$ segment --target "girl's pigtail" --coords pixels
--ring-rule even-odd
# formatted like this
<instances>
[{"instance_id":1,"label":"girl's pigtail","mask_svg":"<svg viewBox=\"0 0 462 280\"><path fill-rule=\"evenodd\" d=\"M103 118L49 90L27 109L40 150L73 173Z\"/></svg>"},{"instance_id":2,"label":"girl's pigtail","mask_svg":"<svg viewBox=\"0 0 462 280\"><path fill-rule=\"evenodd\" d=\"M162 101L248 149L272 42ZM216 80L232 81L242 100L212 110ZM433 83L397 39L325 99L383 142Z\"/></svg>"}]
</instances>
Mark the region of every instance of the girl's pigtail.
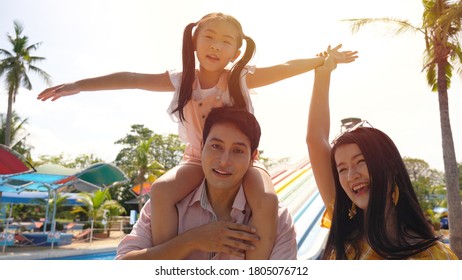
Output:
<instances>
[{"instance_id":1,"label":"girl's pigtail","mask_svg":"<svg viewBox=\"0 0 462 280\"><path fill-rule=\"evenodd\" d=\"M242 92L240 84L241 73L244 68L247 64L252 58L255 52L256 46L254 41L249 37L244 35L244 39L246 42L246 50L244 54L240 60L232 67L230 77L228 82L228 86L230 94L233 100L233 106L242 109L247 109L247 105Z\"/></svg>"},{"instance_id":2,"label":"girl's pigtail","mask_svg":"<svg viewBox=\"0 0 462 280\"><path fill-rule=\"evenodd\" d=\"M193 29L196 25L196 23L190 23L184 28L183 43L182 57L183 67L182 78L180 90L178 100L178 105L173 112L179 112L179 117L180 121L185 121L183 110L187 103L192 97L192 89L193 83L195 79L195 59L194 50L195 50L192 32Z\"/></svg>"}]
</instances>

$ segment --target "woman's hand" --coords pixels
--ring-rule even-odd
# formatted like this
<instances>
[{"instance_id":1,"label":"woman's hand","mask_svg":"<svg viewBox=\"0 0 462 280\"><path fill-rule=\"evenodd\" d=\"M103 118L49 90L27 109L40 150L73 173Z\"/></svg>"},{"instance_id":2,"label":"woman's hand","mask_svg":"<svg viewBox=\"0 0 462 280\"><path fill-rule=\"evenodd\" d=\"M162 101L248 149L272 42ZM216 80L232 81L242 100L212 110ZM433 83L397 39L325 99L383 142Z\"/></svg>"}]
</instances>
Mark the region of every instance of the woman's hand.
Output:
<instances>
[{"instance_id":1,"label":"woman's hand","mask_svg":"<svg viewBox=\"0 0 462 280\"><path fill-rule=\"evenodd\" d=\"M354 61L358 58L357 53L359 52L355 51L339 51L339 50L342 46L342 44L340 44L333 48L332 49L330 45L327 50L328 57L332 57L333 58L335 63L337 64L342 63L350 63Z\"/></svg>"}]
</instances>

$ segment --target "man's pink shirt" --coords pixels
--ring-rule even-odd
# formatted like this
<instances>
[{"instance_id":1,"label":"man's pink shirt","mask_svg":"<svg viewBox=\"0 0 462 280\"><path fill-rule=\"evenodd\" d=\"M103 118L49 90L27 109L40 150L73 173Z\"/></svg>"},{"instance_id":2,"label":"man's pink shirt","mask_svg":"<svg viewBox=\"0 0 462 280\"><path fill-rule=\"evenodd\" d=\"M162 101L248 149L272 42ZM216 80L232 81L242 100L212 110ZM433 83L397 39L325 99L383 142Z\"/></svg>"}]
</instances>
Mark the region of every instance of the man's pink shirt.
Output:
<instances>
[{"instance_id":1,"label":"man's pink shirt","mask_svg":"<svg viewBox=\"0 0 462 280\"><path fill-rule=\"evenodd\" d=\"M180 234L193 228L216 221L216 217L207 198L205 185L203 182L197 189L177 204L179 219L178 233ZM270 256L271 260L295 260L297 257L297 250L296 235L292 217L286 207L280 206L278 218L277 235L274 247ZM151 212L151 204L149 200L142 209L140 217L134 226L130 234L126 235L121 241L118 246L116 259L120 259L125 254L131 251L153 247L151 235L151 222L150 218ZM237 223L248 224L251 216L251 212L245 198L244 192L241 186L234 201L230 215ZM243 259L228 254L222 253L212 254L208 252L194 251L186 259L196 260L219 259L224 260Z\"/></svg>"}]
</instances>

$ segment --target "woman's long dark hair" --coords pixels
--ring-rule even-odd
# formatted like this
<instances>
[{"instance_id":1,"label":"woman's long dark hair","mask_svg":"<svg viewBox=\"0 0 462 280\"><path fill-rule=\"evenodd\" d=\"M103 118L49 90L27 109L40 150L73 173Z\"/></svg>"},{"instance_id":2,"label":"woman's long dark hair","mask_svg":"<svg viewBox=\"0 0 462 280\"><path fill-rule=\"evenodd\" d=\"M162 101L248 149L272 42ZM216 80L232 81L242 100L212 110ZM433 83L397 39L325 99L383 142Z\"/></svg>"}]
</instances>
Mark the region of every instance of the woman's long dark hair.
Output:
<instances>
[{"instance_id":1,"label":"woman's long dark hair","mask_svg":"<svg viewBox=\"0 0 462 280\"><path fill-rule=\"evenodd\" d=\"M335 251L335 259L347 259L346 244L351 245L355 253L353 258L358 259L361 254L361 240L366 240L375 252L385 259L406 259L432 246L439 238L435 236L433 229L425 217L419 204L407 171L399 151L391 139L384 133L374 128L362 127L342 135L336 142L332 150L331 159L335 183L336 195L332 224L323 258L329 258L331 253ZM344 191L340 183L335 161L335 152L338 147L347 144L357 144L364 157L368 168L370 183L370 193L367 211L357 208L357 215L351 221L348 216L348 210L352 207L352 202ZM396 218L396 230L394 238L388 235L387 222L391 217L392 211ZM395 185L399 188L399 199L397 205L387 206L391 200L390 196Z\"/></svg>"},{"instance_id":2,"label":"woman's long dark hair","mask_svg":"<svg viewBox=\"0 0 462 280\"><path fill-rule=\"evenodd\" d=\"M178 105L173 112L179 112L179 117L181 121L185 121L183 110L186 105L192 97L192 88L195 78L195 57L194 53L195 49L195 35L200 31L202 24L211 20L225 20L237 27L240 36L237 39L237 47L239 50L244 39L246 42L246 50L242 57L231 69L228 83L228 87L233 104L233 106L238 108L247 109L247 105L242 92L240 84L241 72L254 55L256 46L253 40L249 37L244 35L241 24L234 17L220 13L212 13L205 16L199 21L196 23L190 23L185 27L183 37L183 72L179 96ZM197 26L197 27L193 34L193 29Z\"/></svg>"}]
</instances>

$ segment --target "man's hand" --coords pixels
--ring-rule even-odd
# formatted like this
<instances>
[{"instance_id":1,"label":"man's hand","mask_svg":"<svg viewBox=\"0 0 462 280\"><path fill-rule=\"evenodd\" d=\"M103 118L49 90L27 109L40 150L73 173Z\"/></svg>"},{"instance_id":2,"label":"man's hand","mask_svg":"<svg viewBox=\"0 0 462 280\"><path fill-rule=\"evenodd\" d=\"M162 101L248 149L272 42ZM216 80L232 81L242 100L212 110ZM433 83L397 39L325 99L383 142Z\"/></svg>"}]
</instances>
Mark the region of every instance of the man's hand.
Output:
<instances>
[{"instance_id":1,"label":"man's hand","mask_svg":"<svg viewBox=\"0 0 462 280\"><path fill-rule=\"evenodd\" d=\"M256 230L249 226L226 221L218 221L195 228L188 231L194 239L194 246L199 250L206 252L220 252L240 257L245 257L245 251L255 249L251 242L259 240L259 237L255 234Z\"/></svg>"}]
</instances>

